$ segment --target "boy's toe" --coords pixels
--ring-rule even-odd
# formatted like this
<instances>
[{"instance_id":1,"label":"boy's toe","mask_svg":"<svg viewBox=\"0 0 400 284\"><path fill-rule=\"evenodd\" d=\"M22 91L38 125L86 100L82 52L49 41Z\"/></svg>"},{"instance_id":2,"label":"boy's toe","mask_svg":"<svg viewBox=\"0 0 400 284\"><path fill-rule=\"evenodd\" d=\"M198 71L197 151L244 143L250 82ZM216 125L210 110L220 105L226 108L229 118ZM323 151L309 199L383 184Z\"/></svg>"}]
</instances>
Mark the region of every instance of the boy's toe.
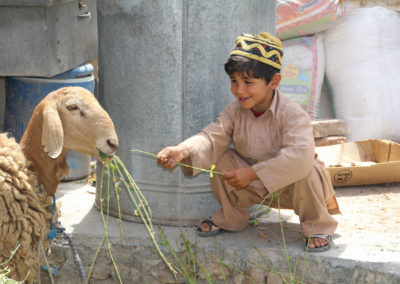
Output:
<instances>
[{"instance_id":1,"label":"boy's toe","mask_svg":"<svg viewBox=\"0 0 400 284\"><path fill-rule=\"evenodd\" d=\"M331 248L332 244L332 236L329 235L315 234L309 237L305 237L306 244L306 249L311 252L316 251L314 252L328 250Z\"/></svg>"}]
</instances>

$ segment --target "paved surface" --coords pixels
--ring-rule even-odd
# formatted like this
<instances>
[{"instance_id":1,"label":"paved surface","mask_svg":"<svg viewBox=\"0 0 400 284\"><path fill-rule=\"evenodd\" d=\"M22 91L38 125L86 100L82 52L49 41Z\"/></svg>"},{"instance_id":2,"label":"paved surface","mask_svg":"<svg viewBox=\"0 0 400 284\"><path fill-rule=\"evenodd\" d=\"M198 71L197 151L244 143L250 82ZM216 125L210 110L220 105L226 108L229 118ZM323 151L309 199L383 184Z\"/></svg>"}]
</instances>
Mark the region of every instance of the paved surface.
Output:
<instances>
[{"instance_id":1,"label":"paved surface","mask_svg":"<svg viewBox=\"0 0 400 284\"><path fill-rule=\"evenodd\" d=\"M400 283L400 184L360 186L335 188L342 215L336 215L340 225L334 237L334 247L329 251L321 253L309 253L307 257L305 277L307 283ZM192 228L172 227L162 227L172 245L178 247L182 241L181 234L185 235L190 242L195 243L204 250L216 255L216 247L220 250L223 260L244 271L255 279L260 278L255 283L282 283L280 279L264 276L269 274L258 266L265 263L259 253L268 259L274 268L287 278L290 274L283 244L278 210L273 209L271 212L258 218L258 226L250 226L245 232L224 234L215 238L198 238ZM104 229L99 210L94 207L95 189L82 181L61 183L57 195L57 201L61 208L62 215L59 219L72 239L80 254L86 273L93 258L94 250L100 242ZM123 276L129 279L123 283L176 283L167 276L162 276L160 262L155 257L149 235L143 224L122 221L124 246L120 246L120 231L118 222L110 216L109 229L109 236L113 244L114 254L121 259L122 266L135 271L135 279L133 273ZM304 255L304 244L300 235L297 216L290 210L281 210L280 214L283 220L283 229L287 248L293 261L290 265L292 272L297 258L299 259L297 271L302 271ZM113 272L105 272L102 267L93 278L93 283L118 283ZM60 273L70 273L67 278L59 276L60 281L55 283L75 283L70 272L66 272L67 264L63 263ZM138 255L143 254L135 268L129 268L131 262L133 267L136 259L132 259L132 254ZM233 274L228 283L246 283ZM146 265L141 262L145 259L150 259L149 250L153 253L153 263ZM55 251L60 250L60 244L55 244ZM221 276L215 271L216 280ZM106 266L112 270L109 261ZM144 250L138 250L139 247L148 248ZM95 267L102 265L100 260ZM249 263L253 263L255 268L250 267ZM256 250L251 242L255 242ZM147 277L146 273L152 276Z\"/></svg>"}]
</instances>

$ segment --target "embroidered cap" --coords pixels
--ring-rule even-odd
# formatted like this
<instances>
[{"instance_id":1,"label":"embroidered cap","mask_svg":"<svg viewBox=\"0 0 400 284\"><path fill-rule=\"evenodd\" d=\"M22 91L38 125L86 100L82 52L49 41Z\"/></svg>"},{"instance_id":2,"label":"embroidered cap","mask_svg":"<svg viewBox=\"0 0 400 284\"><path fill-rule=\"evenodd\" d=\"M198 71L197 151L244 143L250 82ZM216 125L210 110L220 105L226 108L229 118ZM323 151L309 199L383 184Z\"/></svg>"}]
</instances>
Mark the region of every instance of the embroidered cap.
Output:
<instances>
[{"instance_id":1,"label":"embroidered cap","mask_svg":"<svg viewBox=\"0 0 400 284\"><path fill-rule=\"evenodd\" d=\"M243 34L237 38L233 49L230 55L238 55L246 57L264 63L280 70L281 69L282 59L283 53L282 44L280 40L274 36L266 32L264 32L258 35Z\"/></svg>"}]
</instances>

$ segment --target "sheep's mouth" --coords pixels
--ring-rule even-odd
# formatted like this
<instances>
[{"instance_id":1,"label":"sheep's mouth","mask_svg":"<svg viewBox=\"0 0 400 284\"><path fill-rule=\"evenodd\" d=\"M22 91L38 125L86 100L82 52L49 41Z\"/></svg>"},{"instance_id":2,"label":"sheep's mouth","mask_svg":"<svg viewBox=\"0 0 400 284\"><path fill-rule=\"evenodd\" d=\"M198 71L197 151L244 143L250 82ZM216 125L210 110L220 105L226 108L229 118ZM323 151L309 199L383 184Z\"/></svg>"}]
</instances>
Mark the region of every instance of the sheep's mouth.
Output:
<instances>
[{"instance_id":1,"label":"sheep's mouth","mask_svg":"<svg viewBox=\"0 0 400 284\"><path fill-rule=\"evenodd\" d=\"M113 158L114 154L108 155L103 152L99 149L97 147L97 149L99 153L99 155L102 160L106 160L111 159Z\"/></svg>"}]
</instances>

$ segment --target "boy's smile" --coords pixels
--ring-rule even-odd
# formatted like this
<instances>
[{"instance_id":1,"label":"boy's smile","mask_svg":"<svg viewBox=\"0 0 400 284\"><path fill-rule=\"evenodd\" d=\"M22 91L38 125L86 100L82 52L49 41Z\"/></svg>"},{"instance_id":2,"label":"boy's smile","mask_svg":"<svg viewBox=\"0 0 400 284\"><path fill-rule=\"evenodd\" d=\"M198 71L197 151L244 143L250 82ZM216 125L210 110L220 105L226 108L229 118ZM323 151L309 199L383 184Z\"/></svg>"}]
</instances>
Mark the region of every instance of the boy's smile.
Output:
<instances>
[{"instance_id":1,"label":"boy's smile","mask_svg":"<svg viewBox=\"0 0 400 284\"><path fill-rule=\"evenodd\" d=\"M253 109L254 111L261 112L266 111L270 106L272 99L274 91L278 85L280 80L280 75L278 72L279 81L275 77L267 84L264 79L254 78L247 75L235 72L230 76L231 84L231 91L239 101L242 108L247 109Z\"/></svg>"}]
</instances>

